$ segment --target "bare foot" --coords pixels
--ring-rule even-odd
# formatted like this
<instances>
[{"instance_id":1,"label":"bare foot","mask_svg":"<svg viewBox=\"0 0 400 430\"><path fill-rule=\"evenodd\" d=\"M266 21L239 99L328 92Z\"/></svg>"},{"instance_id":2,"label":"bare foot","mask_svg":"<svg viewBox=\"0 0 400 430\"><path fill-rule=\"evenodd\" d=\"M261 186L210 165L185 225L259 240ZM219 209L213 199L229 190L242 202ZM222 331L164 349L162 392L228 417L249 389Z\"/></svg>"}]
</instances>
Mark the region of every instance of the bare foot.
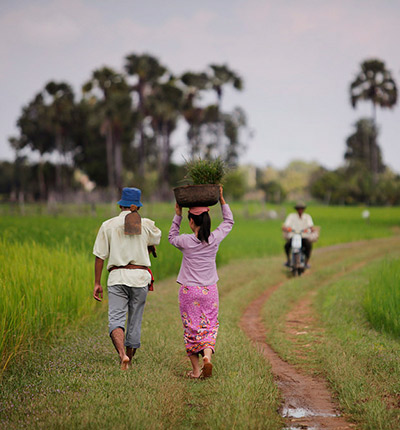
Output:
<instances>
[{"instance_id":1,"label":"bare foot","mask_svg":"<svg viewBox=\"0 0 400 430\"><path fill-rule=\"evenodd\" d=\"M187 378L192 379L199 379L200 377L200 372L198 375L194 375L196 374L192 371L189 371L186 375Z\"/></svg>"},{"instance_id":2,"label":"bare foot","mask_svg":"<svg viewBox=\"0 0 400 430\"><path fill-rule=\"evenodd\" d=\"M207 356L204 356L203 361L203 367L201 373L201 377L204 378L211 377L212 375L212 370L213 366L210 360Z\"/></svg>"},{"instance_id":3,"label":"bare foot","mask_svg":"<svg viewBox=\"0 0 400 430\"><path fill-rule=\"evenodd\" d=\"M130 360L128 356L126 354L121 360L121 370L128 370L130 362Z\"/></svg>"}]
</instances>

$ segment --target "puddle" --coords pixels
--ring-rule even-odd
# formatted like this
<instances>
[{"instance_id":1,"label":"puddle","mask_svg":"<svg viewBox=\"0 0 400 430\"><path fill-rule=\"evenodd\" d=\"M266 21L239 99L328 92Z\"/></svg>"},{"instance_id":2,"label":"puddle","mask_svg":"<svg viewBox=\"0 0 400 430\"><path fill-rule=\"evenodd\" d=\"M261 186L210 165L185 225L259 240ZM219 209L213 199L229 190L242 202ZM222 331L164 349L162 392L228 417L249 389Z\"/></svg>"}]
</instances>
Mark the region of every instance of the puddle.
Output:
<instances>
[{"instance_id":1,"label":"puddle","mask_svg":"<svg viewBox=\"0 0 400 430\"><path fill-rule=\"evenodd\" d=\"M281 430L301 430L299 429L304 430L322 430L317 427L306 427L303 426L299 427L286 427Z\"/></svg>"},{"instance_id":2,"label":"puddle","mask_svg":"<svg viewBox=\"0 0 400 430\"><path fill-rule=\"evenodd\" d=\"M319 428L315 427L310 427L302 425L300 426L302 427L296 427L290 426L292 427L286 427L281 430L320 430Z\"/></svg>"},{"instance_id":3,"label":"puddle","mask_svg":"<svg viewBox=\"0 0 400 430\"><path fill-rule=\"evenodd\" d=\"M303 408L296 408L284 407L282 410L282 417L287 418L296 418L317 417L336 417L340 415L329 413L319 412L313 411L309 409Z\"/></svg>"}]
</instances>

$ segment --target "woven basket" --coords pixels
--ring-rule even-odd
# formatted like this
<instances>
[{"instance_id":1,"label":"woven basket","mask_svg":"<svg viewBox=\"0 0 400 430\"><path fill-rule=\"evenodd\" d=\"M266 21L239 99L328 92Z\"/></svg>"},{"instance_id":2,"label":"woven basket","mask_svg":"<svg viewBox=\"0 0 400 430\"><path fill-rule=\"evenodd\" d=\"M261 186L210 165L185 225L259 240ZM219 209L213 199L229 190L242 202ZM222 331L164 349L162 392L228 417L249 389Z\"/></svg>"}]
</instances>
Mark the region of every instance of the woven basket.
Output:
<instances>
[{"instance_id":1,"label":"woven basket","mask_svg":"<svg viewBox=\"0 0 400 430\"><path fill-rule=\"evenodd\" d=\"M219 192L220 186L216 184L205 184L203 185L189 185L177 187L173 189L175 196L176 201L180 206L185 207L208 206L212 206L218 203L219 199Z\"/></svg>"},{"instance_id":2,"label":"woven basket","mask_svg":"<svg viewBox=\"0 0 400 430\"><path fill-rule=\"evenodd\" d=\"M320 235L320 231L321 227L319 226L314 226L312 231L309 236L309 241L313 243L318 241Z\"/></svg>"}]
</instances>

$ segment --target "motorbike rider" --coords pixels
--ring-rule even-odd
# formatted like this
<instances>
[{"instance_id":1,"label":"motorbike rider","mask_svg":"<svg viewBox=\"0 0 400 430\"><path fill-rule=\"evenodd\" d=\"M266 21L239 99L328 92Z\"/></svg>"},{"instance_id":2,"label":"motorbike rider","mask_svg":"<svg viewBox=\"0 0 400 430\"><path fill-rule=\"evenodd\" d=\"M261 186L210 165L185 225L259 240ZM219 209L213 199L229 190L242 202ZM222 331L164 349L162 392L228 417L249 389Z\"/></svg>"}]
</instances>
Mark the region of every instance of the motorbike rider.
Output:
<instances>
[{"instance_id":1,"label":"motorbike rider","mask_svg":"<svg viewBox=\"0 0 400 430\"><path fill-rule=\"evenodd\" d=\"M305 213L306 205L303 201L298 201L294 207L297 213L290 213L287 217L283 225L282 230L288 233L293 230L295 231L308 230L313 231L313 226L314 226L312 218L310 215ZM303 236L302 239L302 247L304 252L305 258L305 264L306 268L309 268L308 262L310 258L311 254L312 246L310 240ZM286 253L287 259L285 266L290 266L290 261L291 239L288 239L285 244L284 247Z\"/></svg>"}]
</instances>

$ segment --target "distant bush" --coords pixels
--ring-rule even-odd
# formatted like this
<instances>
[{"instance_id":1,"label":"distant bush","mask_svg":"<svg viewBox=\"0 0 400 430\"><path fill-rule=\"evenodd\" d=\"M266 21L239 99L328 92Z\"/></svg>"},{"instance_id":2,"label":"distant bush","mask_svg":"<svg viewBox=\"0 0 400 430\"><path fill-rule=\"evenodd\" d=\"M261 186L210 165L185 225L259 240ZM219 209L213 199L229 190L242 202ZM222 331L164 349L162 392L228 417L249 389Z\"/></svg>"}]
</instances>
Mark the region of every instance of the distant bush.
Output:
<instances>
[{"instance_id":1,"label":"distant bush","mask_svg":"<svg viewBox=\"0 0 400 430\"><path fill-rule=\"evenodd\" d=\"M280 182L276 181L270 181L266 183L261 185L261 189L265 192L267 202L280 204L281 203L286 199L287 194Z\"/></svg>"},{"instance_id":2,"label":"distant bush","mask_svg":"<svg viewBox=\"0 0 400 430\"><path fill-rule=\"evenodd\" d=\"M246 180L242 171L238 169L227 172L225 176L224 181L224 195L225 195L234 200L239 200L243 197L246 192Z\"/></svg>"},{"instance_id":3,"label":"distant bush","mask_svg":"<svg viewBox=\"0 0 400 430\"><path fill-rule=\"evenodd\" d=\"M400 204L400 176L395 174L388 169L381 173L374 179L372 173L363 166L356 167L346 168L344 167L331 171L320 169L313 177L310 184L310 189L311 193L314 198L327 204L353 205L355 204L384 205L396 205Z\"/></svg>"}]
</instances>

